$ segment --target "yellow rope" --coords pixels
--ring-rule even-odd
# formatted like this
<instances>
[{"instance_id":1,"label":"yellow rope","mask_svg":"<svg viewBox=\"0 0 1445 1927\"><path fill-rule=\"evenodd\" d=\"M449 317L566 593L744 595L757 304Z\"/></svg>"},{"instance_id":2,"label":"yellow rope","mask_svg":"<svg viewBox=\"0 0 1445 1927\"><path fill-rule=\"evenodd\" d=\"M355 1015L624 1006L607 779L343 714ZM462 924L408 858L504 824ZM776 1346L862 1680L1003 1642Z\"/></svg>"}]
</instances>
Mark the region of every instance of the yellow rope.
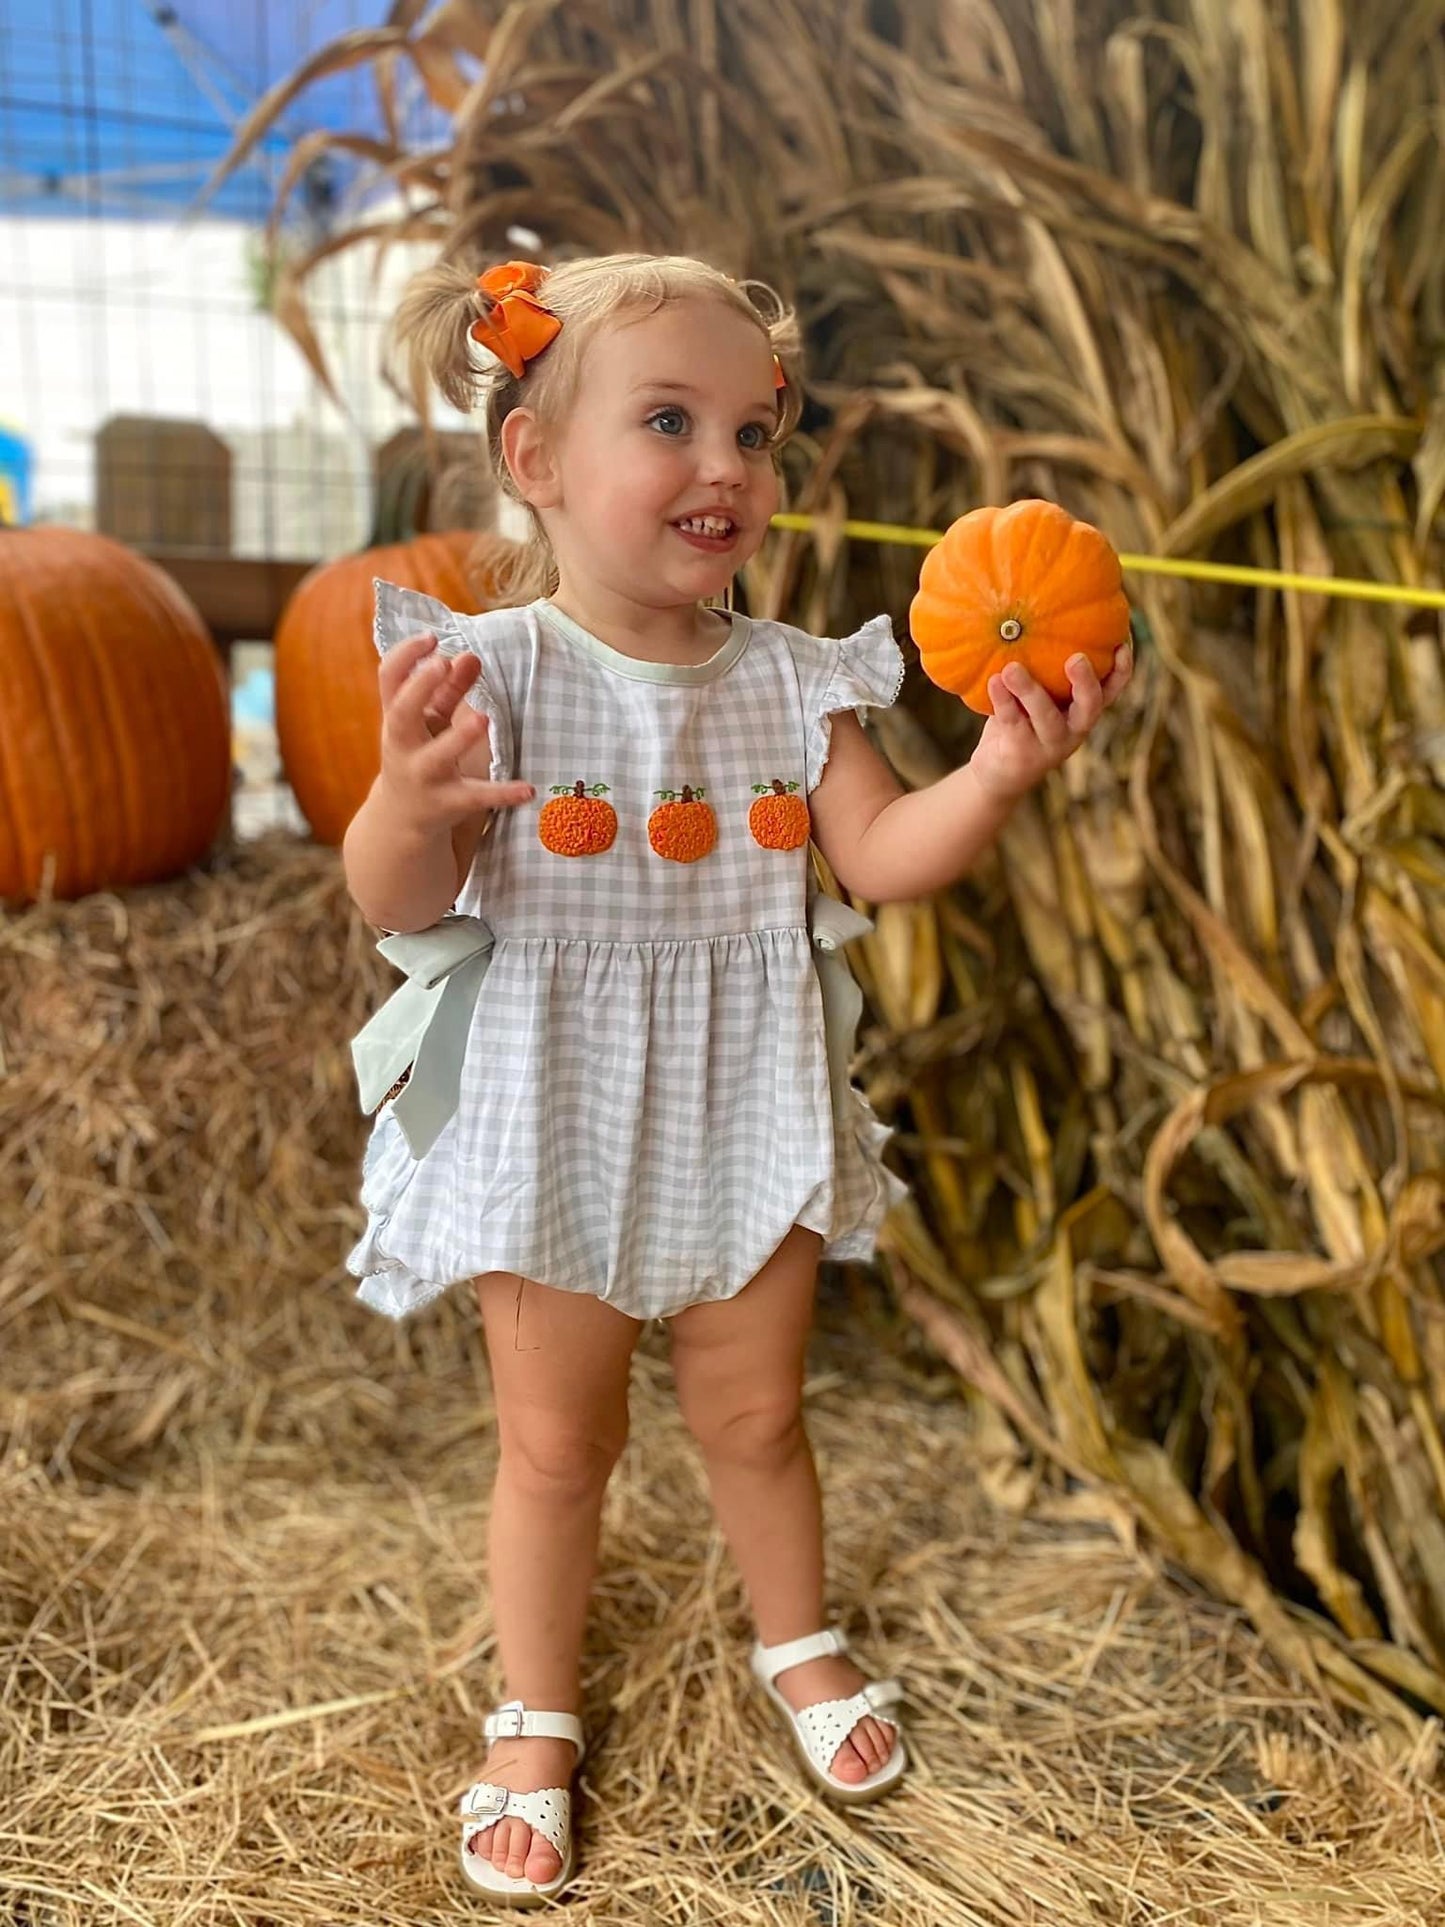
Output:
<instances>
[{"instance_id":1,"label":"yellow rope","mask_svg":"<svg viewBox=\"0 0 1445 1927\"><path fill-rule=\"evenodd\" d=\"M1119 560L1125 571L1284 590L1367 601L1445 609L1445 590L1344 578L1315 576L1229 564L1121 553ZM929 548L941 540L942 531L851 519L837 526L841 534L859 540ZM805 533L816 526L817 517L782 512L771 519L774 528Z\"/></svg>"}]
</instances>

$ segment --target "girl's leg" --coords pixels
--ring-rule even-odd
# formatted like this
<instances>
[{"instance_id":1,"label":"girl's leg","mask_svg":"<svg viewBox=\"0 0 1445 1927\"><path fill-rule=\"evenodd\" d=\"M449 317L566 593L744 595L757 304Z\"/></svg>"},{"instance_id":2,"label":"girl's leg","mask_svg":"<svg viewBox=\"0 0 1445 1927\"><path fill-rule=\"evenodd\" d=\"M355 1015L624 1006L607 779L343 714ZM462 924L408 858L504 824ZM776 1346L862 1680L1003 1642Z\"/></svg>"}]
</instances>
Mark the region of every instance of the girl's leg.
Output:
<instances>
[{"instance_id":1,"label":"girl's leg","mask_svg":"<svg viewBox=\"0 0 1445 1927\"><path fill-rule=\"evenodd\" d=\"M598 1300L494 1272L475 1281L486 1334L500 1438L500 1459L493 1495L489 1543L490 1583L505 1695L537 1710L575 1712L579 1706L580 1655L595 1566L600 1513L608 1480L626 1439L629 1365L642 1325ZM484 1777L520 1792L568 1784L575 1764L574 1748L562 1741L532 1738L497 1742L488 1758ZM544 1884L560 1871L560 1860L545 1838L514 1817L475 1837L472 1846L505 1873Z\"/></svg>"},{"instance_id":2,"label":"girl's leg","mask_svg":"<svg viewBox=\"0 0 1445 1927\"><path fill-rule=\"evenodd\" d=\"M814 1633L824 1625L824 1566L821 1503L815 1467L802 1422L801 1397L821 1238L795 1225L764 1268L734 1299L689 1307L671 1320L673 1365L682 1415L703 1453L717 1517L745 1580L760 1640L770 1646ZM865 1678L845 1657L811 1661L780 1674L777 1686L794 1709L858 1692ZM886 1764L895 1738L892 1726L869 1717L857 1726L832 1763L840 1778L859 1781Z\"/></svg>"}]
</instances>

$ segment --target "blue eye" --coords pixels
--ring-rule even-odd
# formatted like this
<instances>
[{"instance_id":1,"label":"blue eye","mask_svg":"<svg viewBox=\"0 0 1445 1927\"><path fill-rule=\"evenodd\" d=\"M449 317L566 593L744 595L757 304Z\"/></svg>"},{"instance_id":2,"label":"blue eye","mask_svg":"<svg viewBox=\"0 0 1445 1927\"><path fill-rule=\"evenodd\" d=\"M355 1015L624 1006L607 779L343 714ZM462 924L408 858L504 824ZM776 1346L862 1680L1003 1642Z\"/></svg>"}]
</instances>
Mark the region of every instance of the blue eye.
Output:
<instances>
[{"instance_id":1,"label":"blue eye","mask_svg":"<svg viewBox=\"0 0 1445 1927\"><path fill-rule=\"evenodd\" d=\"M687 417L682 409L675 407L667 407L658 410L648 417L648 424L662 434L672 438L686 431Z\"/></svg>"},{"instance_id":2,"label":"blue eye","mask_svg":"<svg viewBox=\"0 0 1445 1927\"><path fill-rule=\"evenodd\" d=\"M739 444L746 452L759 452L769 447L771 437L768 430L762 423L751 423L744 426L739 432Z\"/></svg>"}]
</instances>

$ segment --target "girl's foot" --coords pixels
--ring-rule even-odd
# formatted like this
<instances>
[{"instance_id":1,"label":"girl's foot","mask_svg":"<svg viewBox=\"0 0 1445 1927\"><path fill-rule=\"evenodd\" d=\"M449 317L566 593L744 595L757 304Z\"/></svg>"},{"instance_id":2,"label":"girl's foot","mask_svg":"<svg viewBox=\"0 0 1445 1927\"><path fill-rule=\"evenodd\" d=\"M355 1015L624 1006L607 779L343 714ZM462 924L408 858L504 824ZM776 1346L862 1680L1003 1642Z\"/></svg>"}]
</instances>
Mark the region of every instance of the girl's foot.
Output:
<instances>
[{"instance_id":1,"label":"girl's foot","mask_svg":"<svg viewBox=\"0 0 1445 1927\"><path fill-rule=\"evenodd\" d=\"M866 1676L844 1656L823 1657L793 1666L777 1676L774 1686L796 1713L825 1700L850 1698L866 1685ZM892 1754L896 1736L895 1726L869 1715L858 1722L831 1761L831 1771L840 1779L856 1785L884 1767Z\"/></svg>"},{"instance_id":2,"label":"girl's foot","mask_svg":"<svg viewBox=\"0 0 1445 1927\"><path fill-rule=\"evenodd\" d=\"M490 1751L481 1778L518 1793L569 1786L577 1763L577 1748L569 1741L543 1737L498 1740ZM545 1836L517 1817L504 1817L494 1826L470 1838L468 1851L489 1861L498 1872L545 1886L561 1873L561 1858Z\"/></svg>"}]
</instances>

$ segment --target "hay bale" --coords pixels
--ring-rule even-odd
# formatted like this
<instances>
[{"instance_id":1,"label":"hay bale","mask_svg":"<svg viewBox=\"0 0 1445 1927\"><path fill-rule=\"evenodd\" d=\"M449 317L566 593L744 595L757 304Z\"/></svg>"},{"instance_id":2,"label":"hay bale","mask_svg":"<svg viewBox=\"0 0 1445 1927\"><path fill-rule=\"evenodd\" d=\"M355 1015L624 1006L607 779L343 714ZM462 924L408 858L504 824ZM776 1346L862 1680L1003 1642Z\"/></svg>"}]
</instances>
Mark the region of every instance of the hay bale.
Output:
<instances>
[{"instance_id":1,"label":"hay bale","mask_svg":"<svg viewBox=\"0 0 1445 1927\"><path fill-rule=\"evenodd\" d=\"M335 854L274 838L174 885L29 912L0 922L0 1544L0 1910L19 1927L234 1921L292 1927L474 1919L475 1903L454 1885L455 1800L481 1767L480 1720L498 1684L482 1563L495 1430L475 1308L461 1292L398 1328L357 1306L339 1260L360 1222L353 1192L361 1140L343 1040L382 993L385 973L346 900ZM809 1381L809 1414L831 1502L834 1599L875 1661L907 1677L920 1767L906 1795L855 1819L813 1800L747 1680L741 1593L709 1523L703 1474L679 1426L660 1335L649 1333L635 1367L633 1439L610 1496L587 1661L582 1882L568 1918L602 1927L937 1927L1079 1927L1188 1918L1317 1927L1323 1911L1363 1927L1421 1927L1437 1918L1441 1798L1431 1790L1434 1739L1394 1755L1323 1716L1234 1613L1165 1580L1087 1496L1039 1496L1000 1436L975 1433L947 1375L860 1275L831 1278Z\"/></svg>"}]
</instances>

